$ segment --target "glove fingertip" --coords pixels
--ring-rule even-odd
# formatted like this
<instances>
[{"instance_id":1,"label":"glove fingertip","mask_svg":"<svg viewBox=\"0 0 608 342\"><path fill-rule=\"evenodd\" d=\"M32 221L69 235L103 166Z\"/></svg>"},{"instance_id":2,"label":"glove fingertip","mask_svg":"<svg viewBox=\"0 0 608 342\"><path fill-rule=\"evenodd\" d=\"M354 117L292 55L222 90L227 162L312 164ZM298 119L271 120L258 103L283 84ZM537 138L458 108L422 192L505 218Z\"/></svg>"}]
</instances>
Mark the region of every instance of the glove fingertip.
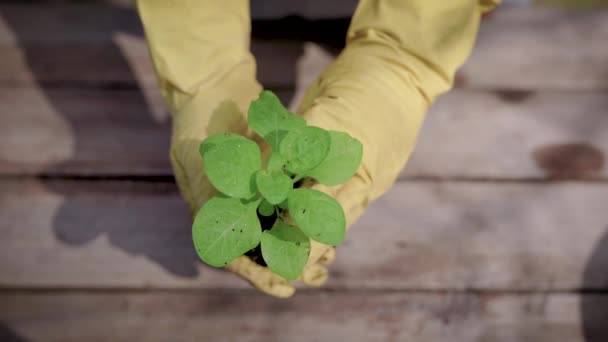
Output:
<instances>
[{"instance_id":1,"label":"glove fingertip","mask_svg":"<svg viewBox=\"0 0 608 342\"><path fill-rule=\"evenodd\" d=\"M305 284L309 286L318 287L322 286L327 280L329 275L328 269L319 264L313 264L306 267L303 272L298 279L300 281Z\"/></svg>"},{"instance_id":2,"label":"glove fingertip","mask_svg":"<svg viewBox=\"0 0 608 342\"><path fill-rule=\"evenodd\" d=\"M326 265L326 266L331 264L335 261L336 257L336 249L332 247L327 250L318 260L319 264Z\"/></svg>"},{"instance_id":3,"label":"glove fingertip","mask_svg":"<svg viewBox=\"0 0 608 342\"><path fill-rule=\"evenodd\" d=\"M253 285L257 289L269 295L280 298L290 298L295 292L295 287L287 280L273 273L267 268L257 264L246 256L241 256L229 264L226 268L243 278Z\"/></svg>"}]
</instances>

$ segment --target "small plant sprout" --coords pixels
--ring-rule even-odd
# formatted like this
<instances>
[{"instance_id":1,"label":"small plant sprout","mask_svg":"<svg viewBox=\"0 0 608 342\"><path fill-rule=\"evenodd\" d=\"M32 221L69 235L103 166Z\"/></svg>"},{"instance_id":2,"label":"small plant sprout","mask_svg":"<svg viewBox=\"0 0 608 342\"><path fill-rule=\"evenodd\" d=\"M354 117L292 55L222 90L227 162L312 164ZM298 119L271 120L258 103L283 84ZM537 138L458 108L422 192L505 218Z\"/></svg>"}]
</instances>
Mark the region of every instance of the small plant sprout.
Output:
<instances>
[{"instance_id":1,"label":"small plant sprout","mask_svg":"<svg viewBox=\"0 0 608 342\"><path fill-rule=\"evenodd\" d=\"M275 273L287 279L296 279L302 272L308 260L311 247L311 239L326 244L336 246L344 240L346 225L344 211L338 202L326 194L313 189L297 187L298 181L307 176L324 185L333 186L344 183L354 175L362 159L363 148L359 141L345 133L309 126L303 118L287 110L271 91L263 91L257 99L251 103L248 113L248 126L270 145L272 151L264 169L261 150L255 141L234 133L220 133L209 136L201 144L199 149L207 176L212 185L221 193L207 201L197 214L193 224L193 240L198 255L207 264L217 267L223 267L239 256L246 254L262 265L266 265Z\"/></svg>"}]
</instances>

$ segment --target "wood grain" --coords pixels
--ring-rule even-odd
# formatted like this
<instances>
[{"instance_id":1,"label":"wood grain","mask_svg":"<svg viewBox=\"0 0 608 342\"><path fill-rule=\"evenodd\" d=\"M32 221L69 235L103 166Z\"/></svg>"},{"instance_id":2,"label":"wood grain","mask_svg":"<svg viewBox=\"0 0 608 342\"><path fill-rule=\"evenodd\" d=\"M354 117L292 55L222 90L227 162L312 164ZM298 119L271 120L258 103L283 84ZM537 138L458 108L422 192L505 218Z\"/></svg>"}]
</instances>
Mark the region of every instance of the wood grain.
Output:
<instances>
[{"instance_id":1,"label":"wood grain","mask_svg":"<svg viewBox=\"0 0 608 342\"><path fill-rule=\"evenodd\" d=\"M589 300L604 308L608 307L607 298L593 295L549 294L494 295L490 294L430 293L303 292L288 301L271 298L248 291L199 291L201 292L83 293L0 294L0 319L9 333L29 342L42 341L184 341L203 340L232 341L413 341L424 342L461 341L506 342L516 341L559 342L604 341L608 336L602 316L579 316L575 309L581 300ZM596 339L585 339L584 334Z\"/></svg>"},{"instance_id":2,"label":"wood grain","mask_svg":"<svg viewBox=\"0 0 608 342\"><path fill-rule=\"evenodd\" d=\"M334 289L455 289L542 290L608 289L608 274L602 271L608 266L608 254L599 253L608 241L608 185L571 183L535 184L456 182L404 182L398 184L371 207L349 233L346 241L338 250L338 259L332 267L328 287ZM198 259L192 248L188 213L172 184L113 182L2 180L0 186L0 286L12 288L217 288L242 288L248 285L225 272L204 266Z\"/></svg>"},{"instance_id":3,"label":"wood grain","mask_svg":"<svg viewBox=\"0 0 608 342\"><path fill-rule=\"evenodd\" d=\"M139 92L129 91L69 90L50 90L43 92L34 89L17 87L0 89L0 100L3 104L0 128L0 169L2 173L30 174L34 173L55 174L65 173L92 174L171 174L168 157L170 134L170 124L166 119L162 121L156 119L152 114L151 106L162 109L162 102L159 98L152 103L147 103Z\"/></svg>"},{"instance_id":4,"label":"wood grain","mask_svg":"<svg viewBox=\"0 0 608 342\"><path fill-rule=\"evenodd\" d=\"M91 175L123 175L168 176L172 175L169 159L170 123L168 114L159 95L148 97L137 91L130 90L68 89L51 89L43 91L27 87L0 88L0 101L3 105L0 111L0 174ZM277 91L278 95L284 99L289 96L289 92Z\"/></svg>"},{"instance_id":5,"label":"wood grain","mask_svg":"<svg viewBox=\"0 0 608 342\"><path fill-rule=\"evenodd\" d=\"M608 175L605 159L608 154L608 118L604 109L608 107L608 97L599 92L577 93L547 92L521 94L489 91L456 90L441 98L429 113L414 153L401 178L411 177L516 179L570 178L606 179ZM168 159L170 127L165 109L159 96L147 97L135 90L65 89L52 89L44 91L29 87L0 88L0 101L3 105L0 118L0 174L35 174L132 175L155 176L172 174ZM291 93L278 91L283 100L289 98ZM577 148L563 148L573 144L581 146Z\"/></svg>"},{"instance_id":6,"label":"wood grain","mask_svg":"<svg viewBox=\"0 0 608 342\"><path fill-rule=\"evenodd\" d=\"M112 41L92 42L59 42L52 44L13 46L0 45L0 58L3 62L0 72L0 86L43 84L48 87L85 86L93 87L144 88L156 89L158 86L146 45L143 37L122 33L116 33ZM274 41L254 40L252 44L252 51L258 61L257 66L257 78L267 89L292 89L296 81L296 68L303 51L302 43L286 41Z\"/></svg>"},{"instance_id":7,"label":"wood grain","mask_svg":"<svg viewBox=\"0 0 608 342\"><path fill-rule=\"evenodd\" d=\"M435 176L441 178L460 177L471 178L534 179L547 178L585 178L606 179L608 171L605 160L608 153L608 135L603 133L608 129L608 116L605 109L608 104L608 98L604 93L596 92L573 93L569 92L483 92L468 90L455 90L439 99L428 114L423 128L419 134L419 140L403 176ZM572 145L580 147L570 149L562 147Z\"/></svg>"},{"instance_id":8,"label":"wood grain","mask_svg":"<svg viewBox=\"0 0 608 342\"><path fill-rule=\"evenodd\" d=\"M599 9L583 11L520 7L498 7L481 26L476 46L469 60L461 70L461 84L478 88L535 89L587 90L608 89L608 50L603 47L608 38L608 9Z\"/></svg>"},{"instance_id":9,"label":"wood grain","mask_svg":"<svg viewBox=\"0 0 608 342\"><path fill-rule=\"evenodd\" d=\"M0 8L0 60L4 61L0 73L0 82L9 84L38 82L49 83L81 82L98 83L118 82L139 83L141 87L155 86L138 18L132 9L100 5L38 6L11 5L3 4ZM497 10L483 23L475 50L459 76L459 85L463 87L513 89L608 89L608 51L602 47L608 39L608 10L581 11L511 7L505 6ZM253 50L261 66L257 77L269 88L287 87L295 85L295 66L302 51L302 42L292 41L291 43L254 40ZM128 65L137 65L147 70L136 82ZM141 42L121 46L119 35L135 36ZM19 61L19 56L25 57L29 66ZM296 31L294 38L299 39Z\"/></svg>"},{"instance_id":10,"label":"wood grain","mask_svg":"<svg viewBox=\"0 0 608 342\"><path fill-rule=\"evenodd\" d=\"M0 85L42 84L53 87L70 85L83 86L158 88L139 18L134 10L101 5L37 6L10 5L2 4L0 8L0 60L4 61L0 69ZM303 42L296 40L278 40L254 39L251 48L258 61L258 80L268 88L294 88L296 75L294 70L303 50Z\"/></svg>"}]
</instances>

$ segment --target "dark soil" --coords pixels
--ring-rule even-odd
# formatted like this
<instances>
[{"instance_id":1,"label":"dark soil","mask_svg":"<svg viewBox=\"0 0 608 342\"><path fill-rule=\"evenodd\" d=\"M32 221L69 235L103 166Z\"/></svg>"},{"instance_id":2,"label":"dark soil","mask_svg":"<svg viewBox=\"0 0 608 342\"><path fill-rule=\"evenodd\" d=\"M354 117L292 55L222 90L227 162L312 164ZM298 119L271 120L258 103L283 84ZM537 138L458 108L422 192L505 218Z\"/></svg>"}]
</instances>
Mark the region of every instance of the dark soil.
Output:
<instances>
[{"instance_id":1,"label":"dark soil","mask_svg":"<svg viewBox=\"0 0 608 342\"><path fill-rule=\"evenodd\" d=\"M249 257L258 264L262 266L267 266L262 256L261 249L261 245L259 244L254 248L244 254ZM260 222L263 231L271 229L277 219L276 211L272 216L263 216L258 211L258 218Z\"/></svg>"},{"instance_id":2,"label":"dark soil","mask_svg":"<svg viewBox=\"0 0 608 342\"><path fill-rule=\"evenodd\" d=\"M263 231L271 229L277 220L277 216L276 212L270 216L263 216L258 211L257 215L260 222ZM261 250L261 246L259 243L256 247L245 253L245 255L249 257L258 264L262 266L268 266L263 259ZM311 178L305 178L300 180L294 184L294 188L299 188L305 182L311 182ZM282 213L283 209L278 208L279 212Z\"/></svg>"}]
</instances>

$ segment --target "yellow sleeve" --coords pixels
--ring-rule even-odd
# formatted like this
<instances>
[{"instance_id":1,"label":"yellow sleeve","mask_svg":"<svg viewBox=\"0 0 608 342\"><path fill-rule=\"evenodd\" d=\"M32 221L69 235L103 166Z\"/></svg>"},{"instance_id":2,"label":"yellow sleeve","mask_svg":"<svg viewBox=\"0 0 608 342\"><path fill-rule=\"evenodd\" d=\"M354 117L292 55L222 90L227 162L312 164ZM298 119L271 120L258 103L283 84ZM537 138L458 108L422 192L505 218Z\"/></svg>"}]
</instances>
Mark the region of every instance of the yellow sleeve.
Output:
<instances>
[{"instance_id":1,"label":"yellow sleeve","mask_svg":"<svg viewBox=\"0 0 608 342\"><path fill-rule=\"evenodd\" d=\"M193 215L214 191L207 183L198 149L199 144L207 135L220 131L238 131L242 128L249 103L259 95L261 87L256 78L256 63L250 51L250 17L248 0L138 0L138 11L144 27L149 49L163 96L173 115L173 127L170 156L178 186Z\"/></svg>"},{"instance_id":2,"label":"yellow sleeve","mask_svg":"<svg viewBox=\"0 0 608 342\"><path fill-rule=\"evenodd\" d=\"M414 147L417 135L427 111L437 96L451 88L456 70L463 64L473 48L482 12L488 9L489 1L465 0L361 0L357 8L348 31L347 46L337 59L316 81L305 95L298 112L306 116L310 123L328 129L345 130L363 142L364 150L362 166L355 177L334 195L346 209L348 222L352 224L359 216L368 204L388 190L395 181ZM437 141L437 144L448 144L448 141Z\"/></svg>"},{"instance_id":3,"label":"yellow sleeve","mask_svg":"<svg viewBox=\"0 0 608 342\"><path fill-rule=\"evenodd\" d=\"M179 111L187 100L199 92L214 88L221 87L230 93L230 82L244 83L245 86L260 87L255 78L255 62L250 50L250 25L249 0L210 1L206 0L139 0L137 4L140 17L144 27L149 49L164 98L174 114Z\"/></svg>"}]
</instances>

